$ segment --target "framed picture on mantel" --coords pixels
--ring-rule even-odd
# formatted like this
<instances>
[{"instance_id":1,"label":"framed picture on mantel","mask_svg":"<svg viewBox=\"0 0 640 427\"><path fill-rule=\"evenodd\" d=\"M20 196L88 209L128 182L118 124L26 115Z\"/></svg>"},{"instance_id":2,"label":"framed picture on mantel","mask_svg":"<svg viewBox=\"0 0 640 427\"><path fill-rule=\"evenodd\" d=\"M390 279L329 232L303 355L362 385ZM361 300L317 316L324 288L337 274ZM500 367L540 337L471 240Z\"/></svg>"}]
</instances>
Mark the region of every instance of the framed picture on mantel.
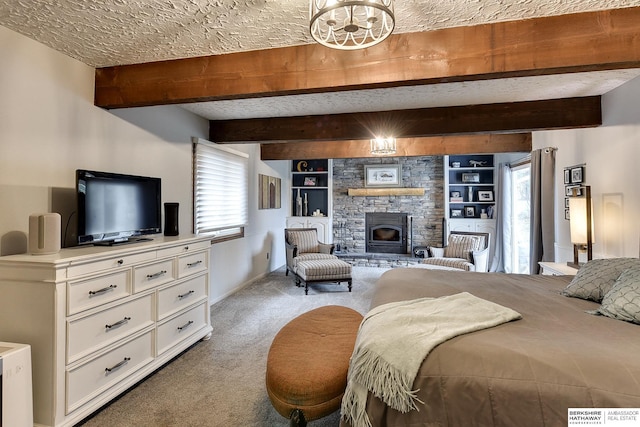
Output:
<instances>
[{"instance_id":1,"label":"framed picture on mantel","mask_svg":"<svg viewBox=\"0 0 640 427\"><path fill-rule=\"evenodd\" d=\"M389 164L387 165L365 165L364 169L365 178L364 187L402 187L402 170L400 164Z\"/></svg>"}]
</instances>

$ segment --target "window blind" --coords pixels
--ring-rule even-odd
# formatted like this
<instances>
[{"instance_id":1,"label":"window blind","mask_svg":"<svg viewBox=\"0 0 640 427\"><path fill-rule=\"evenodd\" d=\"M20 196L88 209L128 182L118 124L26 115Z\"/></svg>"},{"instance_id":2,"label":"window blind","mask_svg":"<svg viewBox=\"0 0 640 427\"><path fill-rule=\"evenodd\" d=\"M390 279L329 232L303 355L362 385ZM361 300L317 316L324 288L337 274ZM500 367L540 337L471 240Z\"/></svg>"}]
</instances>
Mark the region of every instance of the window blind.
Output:
<instances>
[{"instance_id":1,"label":"window blind","mask_svg":"<svg viewBox=\"0 0 640 427\"><path fill-rule=\"evenodd\" d=\"M248 154L209 142L198 138L194 138L194 229L196 234L213 233L214 237L226 237L238 234L242 235L243 227L247 224L248 218Z\"/></svg>"}]
</instances>

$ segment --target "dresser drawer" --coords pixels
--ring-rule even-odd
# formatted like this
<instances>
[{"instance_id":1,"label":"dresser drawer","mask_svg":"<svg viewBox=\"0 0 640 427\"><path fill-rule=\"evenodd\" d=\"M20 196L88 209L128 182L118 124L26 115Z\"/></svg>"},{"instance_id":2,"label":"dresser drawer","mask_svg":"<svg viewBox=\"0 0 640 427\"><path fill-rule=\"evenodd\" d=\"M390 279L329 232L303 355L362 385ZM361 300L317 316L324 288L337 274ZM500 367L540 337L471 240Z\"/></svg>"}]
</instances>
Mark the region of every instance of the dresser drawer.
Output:
<instances>
[{"instance_id":1,"label":"dresser drawer","mask_svg":"<svg viewBox=\"0 0 640 427\"><path fill-rule=\"evenodd\" d=\"M175 317L163 323L158 326L157 347L157 355L160 355L174 346L181 341L186 339L194 333L207 325L208 308L207 300L202 303Z\"/></svg>"},{"instance_id":2,"label":"dresser drawer","mask_svg":"<svg viewBox=\"0 0 640 427\"><path fill-rule=\"evenodd\" d=\"M67 380L66 409L68 413L94 398L122 379L153 360L153 329L80 366L67 370Z\"/></svg>"},{"instance_id":3,"label":"dresser drawer","mask_svg":"<svg viewBox=\"0 0 640 427\"><path fill-rule=\"evenodd\" d=\"M153 310L153 294L136 298L96 313L67 322L67 363L70 363L138 331L152 325L154 321Z\"/></svg>"},{"instance_id":4,"label":"dresser drawer","mask_svg":"<svg viewBox=\"0 0 640 427\"><path fill-rule=\"evenodd\" d=\"M127 296L131 294L131 269L127 269L111 274L107 274L82 281L69 282L67 286L67 315L71 315Z\"/></svg>"},{"instance_id":5,"label":"dresser drawer","mask_svg":"<svg viewBox=\"0 0 640 427\"><path fill-rule=\"evenodd\" d=\"M211 246L210 240L206 240L198 242L175 246L157 250L158 258L162 258L172 256L180 255L205 249L209 249Z\"/></svg>"},{"instance_id":6,"label":"dresser drawer","mask_svg":"<svg viewBox=\"0 0 640 427\"><path fill-rule=\"evenodd\" d=\"M159 262L137 267L134 268L134 287L133 292L135 293L170 282L175 279L174 270L174 263L172 258Z\"/></svg>"},{"instance_id":7,"label":"dresser drawer","mask_svg":"<svg viewBox=\"0 0 640 427\"><path fill-rule=\"evenodd\" d=\"M103 259L95 261L80 263L72 262L67 269L67 277L70 278L87 275L105 270L123 267L129 267L135 264L155 259L156 255L154 251L150 251L141 253Z\"/></svg>"},{"instance_id":8,"label":"dresser drawer","mask_svg":"<svg viewBox=\"0 0 640 427\"><path fill-rule=\"evenodd\" d=\"M180 256L178 259L178 278L182 278L195 273L207 270L208 266L208 253L203 251L195 254Z\"/></svg>"},{"instance_id":9,"label":"dresser drawer","mask_svg":"<svg viewBox=\"0 0 640 427\"><path fill-rule=\"evenodd\" d=\"M203 274L189 279L172 286L158 290L158 319L161 320L198 301L207 295L207 275Z\"/></svg>"}]
</instances>

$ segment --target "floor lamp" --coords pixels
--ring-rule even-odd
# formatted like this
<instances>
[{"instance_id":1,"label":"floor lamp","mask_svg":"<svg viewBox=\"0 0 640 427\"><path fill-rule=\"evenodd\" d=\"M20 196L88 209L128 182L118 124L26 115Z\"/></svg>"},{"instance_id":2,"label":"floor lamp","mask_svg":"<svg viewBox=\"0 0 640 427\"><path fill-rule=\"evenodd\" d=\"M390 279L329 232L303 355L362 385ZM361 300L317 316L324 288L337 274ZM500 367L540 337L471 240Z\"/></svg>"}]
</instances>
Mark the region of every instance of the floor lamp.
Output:
<instances>
[{"instance_id":1,"label":"floor lamp","mask_svg":"<svg viewBox=\"0 0 640 427\"><path fill-rule=\"evenodd\" d=\"M579 257L579 251L586 251L587 255L587 262L593 258L592 247L594 242L593 229L593 211L591 193L591 186L582 186L573 189L573 193L569 198L570 229L571 241L573 245L574 258L572 262L567 262L567 265L576 268L580 268Z\"/></svg>"}]
</instances>

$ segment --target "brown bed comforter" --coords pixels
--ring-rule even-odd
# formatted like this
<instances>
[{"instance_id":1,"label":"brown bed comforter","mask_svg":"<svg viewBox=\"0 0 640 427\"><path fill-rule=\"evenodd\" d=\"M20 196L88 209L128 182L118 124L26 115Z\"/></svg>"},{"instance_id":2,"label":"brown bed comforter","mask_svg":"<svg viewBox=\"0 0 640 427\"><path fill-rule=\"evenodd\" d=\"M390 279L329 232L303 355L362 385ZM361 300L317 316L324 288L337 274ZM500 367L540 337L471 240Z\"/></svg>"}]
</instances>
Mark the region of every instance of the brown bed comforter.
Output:
<instances>
[{"instance_id":1,"label":"brown bed comforter","mask_svg":"<svg viewBox=\"0 0 640 427\"><path fill-rule=\"evenodd\" d=\"M367 403L367 411L373 426L567 426L567 408L640 407L640 326L584 312L598 308L598 303L563 296L558 293L572 280L570 276L535 276L445 271L414 268L404 268L386 271L378 281L371 307L391 302L426 297L438 297L466 291L476 296L516 310L523 316L521 320L454 338L436 347L424 361L414 383L419 399L426 403L420 410L402 414L388 407L370 394Z\"/></svg>"}]
</instances>

